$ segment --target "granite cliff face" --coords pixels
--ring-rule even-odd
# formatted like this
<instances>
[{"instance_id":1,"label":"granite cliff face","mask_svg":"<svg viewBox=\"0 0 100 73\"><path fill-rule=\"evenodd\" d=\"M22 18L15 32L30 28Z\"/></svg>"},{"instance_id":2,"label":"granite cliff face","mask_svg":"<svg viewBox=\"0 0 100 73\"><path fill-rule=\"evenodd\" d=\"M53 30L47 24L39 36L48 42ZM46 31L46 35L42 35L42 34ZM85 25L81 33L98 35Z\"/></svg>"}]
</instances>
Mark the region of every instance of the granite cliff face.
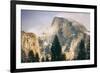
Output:
<instances>
[{"instance_id":1,"label":"granite cliff face","mask_svg":"<svg viewBox=\"0 0 100 73\"><path fill-rule=\"evenodd\" d=\"M21 34L21 48L22 52L21 50L22 56L22 62L28 62L30 59L31 53L35 59L35 57L39 58L40 56L40 50L39 43L37 37L34 33L29 33L22 31ZM35 60L34 59L34 61L35 61ZM39 60L38 59L38 61L39 61Z\"/></svg>"},{"instance_id":2,"label":"granite cliff face","mask_svg":"<svg viewBox=\"0 0 100 73\"><path fill-rule=\"evenodd\" d=\"M73 21L73 22L67 19L59 17L55 17L52 24L52 27L56 27L54 28L55 30L55 32L53 36L57 35L57 36L59 40L62 52L62 54L66 55L65 56L66 61L67 60L82 59L89 59L90 55L89 54L90 49L89 45L90 47L89 41L90 43L90 37L89 32L85 27L85 26L75 21Z\"/></svg>"},{"instance_id":3,"label":"granite cliff face","mask_svg":"<svg viewBox=\"0 0 100 73\"><path fill-rule=\"evenodd\" d=\"M41 62L48 61L58 61L67 60L65 61L72 60L83 60L90 59L90 36L89 32L85 27L85 26L75 21L70 20L65 18L59 17L55 17L52 22L51 26L48 30L50 31L48 32L44 32L46 33L42 35L44 36L36 36L36 34L32 33L30 33L22 31L21 34L21 51L22 49L21 56L22 62L39 62L43 61Z\"/></svg>"}]
</instances>

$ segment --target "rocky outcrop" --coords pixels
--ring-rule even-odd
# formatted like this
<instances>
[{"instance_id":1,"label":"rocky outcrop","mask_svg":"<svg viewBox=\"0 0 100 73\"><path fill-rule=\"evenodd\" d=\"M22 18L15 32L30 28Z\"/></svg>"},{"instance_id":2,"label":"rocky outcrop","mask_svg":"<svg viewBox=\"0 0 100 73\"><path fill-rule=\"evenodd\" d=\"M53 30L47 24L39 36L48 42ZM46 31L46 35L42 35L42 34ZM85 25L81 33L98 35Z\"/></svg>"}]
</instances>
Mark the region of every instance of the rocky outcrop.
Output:
<instances>
[{"instance_id":1,"label":"rocky outcrop","mask_svg":"<svg viewBox=\"0 0 100 73\"><path fill-rule=\"evenodd\" d=\"M30 55L31 55L31 56L39 58L40 56L40 49L37 37L34 33L29 33L22 31L21 34L21 48L22 52L21 50L22 54L22 61L26 61L25 62L29 61L30 57L29 59ZM38 60L39 62L39 59Z\"/></svg>"},{"instance_id":2,"label":"rocky outcrop","mask_svg":"<svg viewBox=\"0 0 100 73\"><path fill-rule=\"evenodd\" d=\"M62 52L62 53L64 56L65 60L79 60L77 59L82 60L89 59L90 57L90 53L89 55L90 51L90 42L89 44L90 40L89 42L90 38L89 32L85 27L85 26L77 22L77 21L65 19L66 18L56 17L55 17L52 24L52 27L55 29L54 32L53 36L57 35L57 36L59 40Z\"/></svg>"}]
</instances>

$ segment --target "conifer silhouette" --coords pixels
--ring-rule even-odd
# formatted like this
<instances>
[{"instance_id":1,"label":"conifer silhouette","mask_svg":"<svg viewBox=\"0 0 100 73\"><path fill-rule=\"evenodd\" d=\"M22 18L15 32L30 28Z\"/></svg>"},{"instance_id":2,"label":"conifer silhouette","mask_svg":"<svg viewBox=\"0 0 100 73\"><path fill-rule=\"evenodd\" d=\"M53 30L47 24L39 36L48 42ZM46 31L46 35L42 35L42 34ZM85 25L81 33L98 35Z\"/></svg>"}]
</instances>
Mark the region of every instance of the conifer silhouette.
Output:
<instances>
[{"instance_id":1,"label":"conifer silhouette","mask_svg":"<svg viewBox=\"0 0 100 73\"><path fill-rule=\"evenodd\" d=\"M52 55L52 61L60 61L61 59L61 48L57 35L55 35L52 45L51 49Z\"/></svg>"}]
</instances>

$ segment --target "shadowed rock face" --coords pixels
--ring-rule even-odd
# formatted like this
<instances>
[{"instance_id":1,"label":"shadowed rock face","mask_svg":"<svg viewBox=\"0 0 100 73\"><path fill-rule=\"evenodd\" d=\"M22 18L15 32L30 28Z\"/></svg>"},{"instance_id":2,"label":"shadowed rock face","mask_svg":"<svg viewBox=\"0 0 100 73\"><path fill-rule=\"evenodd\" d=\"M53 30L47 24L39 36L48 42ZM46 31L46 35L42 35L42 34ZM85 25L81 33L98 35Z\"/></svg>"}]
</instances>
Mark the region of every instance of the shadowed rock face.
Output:
<instances>
[{"instance_id":1,"label":"shadowed rock face","mask_svg":"<svg viewBox=\"0 0 100 73\"><path fill-rule=\"evenodd\" d=\"M85 27L85 26L75 21L70 20L63 18L59 17L55 17L53 20L53 21L50 28L51 31L45 33L45 37L37 36L35 35L37 34L31 33L30 33L22 31L21 34L21 56L22 62L38 62L43 61L41 62L48 61L58 61L67 60L65 61L72 60L83 60L90 59L90 37L89 32Z\"/></svg>"}]
</instances>

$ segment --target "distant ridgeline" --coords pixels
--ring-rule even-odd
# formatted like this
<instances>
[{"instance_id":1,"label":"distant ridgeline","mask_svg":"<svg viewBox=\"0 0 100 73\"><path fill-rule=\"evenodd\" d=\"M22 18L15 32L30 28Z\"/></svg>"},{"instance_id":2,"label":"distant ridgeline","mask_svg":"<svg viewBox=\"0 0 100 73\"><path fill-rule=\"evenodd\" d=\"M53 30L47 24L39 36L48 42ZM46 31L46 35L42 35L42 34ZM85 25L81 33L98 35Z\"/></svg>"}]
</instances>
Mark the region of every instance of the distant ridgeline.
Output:
<instances>
[{"instance_id":1,"label":"distant ridgeline","mask_svg":"<svg viewBox=\"0 0 100 73\"><path fill-rule=\"evenodd\" d=\"M38 62L55 61L62 61L67 60L65 61L74 60L85 60L90 59L90 36L89 32L85 27L85 26L75 21L70 20L63 18L59 17L55 17L52 23L50 28L52 28L53 29L52 34L48 33L45 34L44 37L38 36L37 35L33 33L27 32L22 31L21 34L21 61L22 63L29 62ZM49 34L49 36L45 36L48 34Z\"/></svg>"}]
</instances>

